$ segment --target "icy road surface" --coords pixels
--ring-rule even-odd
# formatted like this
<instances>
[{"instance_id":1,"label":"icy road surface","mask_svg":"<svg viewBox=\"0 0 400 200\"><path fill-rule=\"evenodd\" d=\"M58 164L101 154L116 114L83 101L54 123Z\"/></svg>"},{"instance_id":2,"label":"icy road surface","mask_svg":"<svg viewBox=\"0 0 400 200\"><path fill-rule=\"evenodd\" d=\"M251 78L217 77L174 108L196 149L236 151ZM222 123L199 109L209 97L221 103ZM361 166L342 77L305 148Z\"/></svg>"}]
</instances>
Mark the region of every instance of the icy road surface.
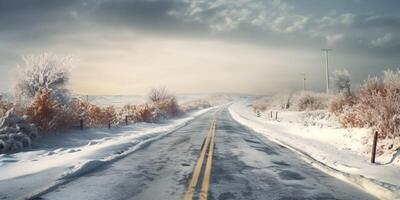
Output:
<instances>
[{"instance_id":1,"label":"icy road surface","mask_svg":"<svg viewBox=\"0 0 400 200\"><path fill-rule=\"evenodd\" d=\"M315 199L328 200L332 199L355 200L366 200L375 198L349 184L327 175L312 167L299 158L297 154L238 124L230 115L226 107L219 110L213 109L186 126L160 139L148 144L138 151L118 161L103 166L88 174L82 176L35 199L55 200L62 199L111 200L133 199L144 200L175 200L183 199L188 190L198 160L204 147L212 125L215 120L215 142L208 193L208 199L223 200L233 199L254 200L272 200ZM204 159L196 189L193 195L193 199L198 199L202 184L209 152L206 147L207 153Z\"/></svg>"}]
</instances>

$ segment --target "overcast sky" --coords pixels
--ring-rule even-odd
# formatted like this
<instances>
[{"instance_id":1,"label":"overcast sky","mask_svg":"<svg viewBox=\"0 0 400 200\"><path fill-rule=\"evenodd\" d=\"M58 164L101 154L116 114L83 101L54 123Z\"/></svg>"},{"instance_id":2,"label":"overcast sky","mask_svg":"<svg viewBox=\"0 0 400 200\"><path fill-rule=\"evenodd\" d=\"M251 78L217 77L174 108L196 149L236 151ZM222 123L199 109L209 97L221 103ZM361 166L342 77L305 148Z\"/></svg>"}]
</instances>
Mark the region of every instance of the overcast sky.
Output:
<instances>
[{"instance_id":1,"label":"overcast sky","mask_svg":"<svg viewBox=\"0 0 400 200\"><path fill-rule=\"evenodd\" d=\"M283 90L297 90L302 88L302 73L307 73L307 84L310 89L321 90L325 87L324 78L324 58L320 48L332 48L330 59L331 70L347 68L353 76L353 84L357 84L370 75L376 75L387 69L397 69L400 65L400 2L396 0L338 0L334 1L314 0L173 0L0 0L0 91L9 91L12 87L12 76L17 64L21 62L21 55L26 55L50 52L61 55L72 55L78 57L80 61L79 67L73 68L70 86L76 93L89 94L145 94L151 87L164 85L176 93L195 93L224 92L268 94Z\"/></svg>"}]
</instances>

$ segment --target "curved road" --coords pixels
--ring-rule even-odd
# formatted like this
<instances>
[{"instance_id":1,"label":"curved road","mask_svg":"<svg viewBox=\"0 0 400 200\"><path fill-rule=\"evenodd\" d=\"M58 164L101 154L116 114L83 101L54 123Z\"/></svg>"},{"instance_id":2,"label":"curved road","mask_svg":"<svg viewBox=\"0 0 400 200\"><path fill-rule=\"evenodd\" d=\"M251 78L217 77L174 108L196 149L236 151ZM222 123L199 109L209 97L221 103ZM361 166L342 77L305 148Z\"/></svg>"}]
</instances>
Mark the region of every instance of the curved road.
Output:
<instances>
[{"instance_id":1,"label":"curved road","mask_svg":"<svg viewBox=\"0 0 400 200\"><path fill-rule=\"evenodd\" d=\"M212 161L209 184L208 199L217 200L239 199L248 200L276 200L313 199L329 200L333 199L366 200L375 198L349 184L328 175L310 166L299 158L296 154L282 146L274 143L241 125L231 118L228 110L225 106L218 111L215 109L198 118L186 126L158 140L148 144L140 150L118 161L102 167L67 184L61 186L37 199L55 200L62 199L113 200L135 199L142 200L176 200L183 199L188 190L188 186L193 180L193 175L202 151L205 147L204 162L201 166L198 183L193 194L193 199L199 198L203 180L206 175L206 164L211 147L212 139L207 147L206 137L211 132L215 133ZM215 118L215 132L210 129Z\"/></svg>"}]
</instances>

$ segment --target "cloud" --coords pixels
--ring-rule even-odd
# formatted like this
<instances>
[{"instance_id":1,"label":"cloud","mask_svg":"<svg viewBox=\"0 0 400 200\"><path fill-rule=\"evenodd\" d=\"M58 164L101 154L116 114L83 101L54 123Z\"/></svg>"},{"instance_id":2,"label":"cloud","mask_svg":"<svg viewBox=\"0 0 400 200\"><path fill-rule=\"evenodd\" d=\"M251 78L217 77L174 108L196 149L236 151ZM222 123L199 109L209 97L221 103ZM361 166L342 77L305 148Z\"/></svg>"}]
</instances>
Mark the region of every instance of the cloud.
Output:
<instances>
[{"instance_id":1,"label":"cloud","mask_svg":"<svg viewBox=\"0 0 400 200\"><path fill-rule=\"evenodd\" d=\"M239 29L241 26L250 25L263 29L278 32L292 32L303 29L308 21L308 17L294 13L294 7L285 2L280 0L268 1L262 1L240 0L235 1L221 0L212 1L194 0L187 4L189 4L183 14L190 21L203 22L210 28L212 32L228 32Z\"/></svg>"},{"instance_id":2,"label":"cloud","mask_svg":"<svg viewBox=\"0 0 400 200\"><path fill-rule=\"evenodd\" d=\"M326 36L326 41L328 46L332 46L336 44L336 43L344 38L344 35L342 34L332 34L334 35L330 35Z\"/></svg>"},{"instance_id":3,"label":"cloud","mask_svg":"<svg viewBox=\"0 0 400 200\"><path fill-rule=\"evenodd\" d=\"M20 0L0 1L0 42L0 65L2 69L0 73L0 84L5 76L3 72L13 67L19 54L30 54L47 50L62 54L80 52L84 58L96 64L102 57L110 56L108 65L113 66L112 62L120 60L120 55L126 55L126 63L135 63L129 58L147 51L156 52L155 50L165 48L165 42L170 41L182 45L179 41L194 41L192 46L197 47L196 41L216 41L228 44L229 49L236 45L247 44L257 46L252 53L261 51L260 49L270 49L285 51L294 51L314 55L315 51L327 45L336 49L333 59L341 55L352 55L340 61L343 66L356 65L363 60L363 66L378 66L394 65L400 63L397 53L400 49L400 44L396 39L400 32L400 16L396 2L384 4L371 0L366 0L362 2L351 0L344 2L340 1L274 0L73 0L65 1L43 0ZM204 45L205 51L211 54L192 52L204 55L234 59L222 53L226 48L214 53L215 46ZM140 36L146 35L150 40L160 37L159 44L152 44L154 49L146 49L147 43L140 46ZM279 70L287 72L298 66L281 56L284 62L279 65ZM248 59L248 52L241 50L242 55L235 54L243 66L254 60ZM151 56L144 55L139 59L150 60L163 54L158 52ZM302 63L309 66L318 65L319 54L316 59ZM213 60L209 60L210 63L196 62L198 67L212 64ZM203 57L193 57L188 60L203 60ZM139 37L138 41L130 37ZM262 59L261 55L253 59ZM175 49L182 50L177 47L170 47ZM110 54L109 49L115 50ZM187 66L193 64L188 61ZM145 62L143 68L148 67Z\"/></svg>"},{"instance_id":4,"label":"cloud","mask_svg":"<svg viewBox=\"0 0 400 200\"><path fill-rule=\"evenodd\" d=\"M320 19L315 21L320 25L318 26L322 28L327 27L337 26L348 25L352 25L355 21L355 15L351 13L343 13L343 14L327 16L324 16Z\"/></svg>"},{"instance_id":5,"label":"cloud","mask_svg":"<svg viewBox=\"0 0 400 200\"><path fill-rule=\"evenodd\" d=\"M391 41L393 37L392 38L392 34L388 33L386 33L386 34L371 41L371 45L375 47L381 47L386 45Z\"/></svg>"},{"instance_id":6,"label":"cloud","mask_svg":"<svg viewBox=\"0 0 400 200\"><path fill-rule=\"evenodd\" d=\"M339 22L342 24L346 25L350 25L354 23L354 21L355 15L351 13L346 13L339 16Z\"/></svg>"}]
</instances>

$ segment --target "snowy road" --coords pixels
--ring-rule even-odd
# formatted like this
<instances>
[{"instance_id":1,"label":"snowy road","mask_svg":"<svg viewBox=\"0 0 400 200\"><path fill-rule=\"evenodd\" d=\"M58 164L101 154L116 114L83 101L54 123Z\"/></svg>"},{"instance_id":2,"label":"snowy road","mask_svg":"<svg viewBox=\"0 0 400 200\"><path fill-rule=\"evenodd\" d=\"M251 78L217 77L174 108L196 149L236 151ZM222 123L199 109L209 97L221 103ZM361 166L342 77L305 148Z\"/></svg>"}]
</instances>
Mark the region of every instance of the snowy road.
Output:
<instances>
[{"instance_id":1,"label":"snowy road","mask_svg":"<svg viewBox=\"0 0 400 200\"><path fill-rule=\"evenodd\" d=\"M35 199L71 199L106 200L139 199L152 200L183 199L188 190L189 185L193 180L193 173L204 146L208 146L205 138L209 135L215 117L215 148L213 153L209 186L208 199L216 199L220 200L235 199L255 200L274 199L284 200L295 199L359 199L366 200L375 198L349 184L329 176L310 166L289 150L271 141L244 127L232 119L226 107L218 111L214 109L182 128L160 139L148 144L138 151L120 160L103 166L95 171L78 178L47 193ZM194 200L198 198L206 172L207 154L205 154L196 189L193 194ZM211 148L205 149L209 153ZM212 142L210 137L210 147Z\"/></svg>"}]
</instances>

